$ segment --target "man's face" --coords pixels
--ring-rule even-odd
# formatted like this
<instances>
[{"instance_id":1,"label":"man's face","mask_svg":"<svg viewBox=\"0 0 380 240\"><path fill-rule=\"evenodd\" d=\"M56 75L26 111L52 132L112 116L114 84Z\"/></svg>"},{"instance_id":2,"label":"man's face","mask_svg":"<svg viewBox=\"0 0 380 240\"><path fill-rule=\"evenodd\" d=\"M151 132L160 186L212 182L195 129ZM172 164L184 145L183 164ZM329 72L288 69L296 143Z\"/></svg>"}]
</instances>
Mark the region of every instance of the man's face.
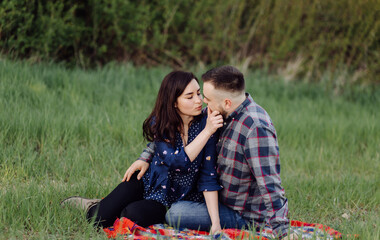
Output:
<instances>
[{"instance_id":1,"label":"man's face","mask_svg":"<svg viewBox=\"0 0 380 240\"><path fill-rule=\"evenodd\" d=\"M227 113L223 107L223 98L217 92L212 84L208 82L204 82L206 83L203 83L203 102L207 104L208 108L210 108L211 112L214 111L219 111L222 115L223 117L227 117L228 114Z\"/></svg>"}]
</instances>

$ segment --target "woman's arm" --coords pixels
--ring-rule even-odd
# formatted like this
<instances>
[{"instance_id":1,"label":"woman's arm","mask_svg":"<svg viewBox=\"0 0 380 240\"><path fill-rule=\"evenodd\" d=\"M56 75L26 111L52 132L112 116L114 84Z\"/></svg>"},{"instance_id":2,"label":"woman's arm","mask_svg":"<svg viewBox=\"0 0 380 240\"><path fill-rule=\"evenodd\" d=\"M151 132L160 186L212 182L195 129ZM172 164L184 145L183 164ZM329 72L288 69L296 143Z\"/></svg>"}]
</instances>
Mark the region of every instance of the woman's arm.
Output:
<instances>
[{"instance_id":1,"label":"woman's arm","mask_svg":"<svg viewBox=\"0 0 380 240\"><path fill-rule=\"evenodd\" d=\"M218 133L215 133L208 141L204 149L202 160L203 161L200 170L200 174L198 182L198 190L203 192L205 198L208 211L212 224L210 231L211 234L214 234L221 230L220 220L219 216L218 197L218 191L223 188L218 182L216 168L216 162L217 158L216 149L216 145L218 138Z\"/></svg>"},{"instance_id":2,"label":"woman's arm","mask_svg":"<svg viewBox=\"0 0 380 240\"><path fill-rule=\"evenodd\" d=\"M204 191L203 194L205 198L206 203L209 215L210 216L212 225L210 230L210 234L214 234L220 231L221 231L221 227L220 222L218 204L218 192L216 191Z\"/></svg>"},{"instance_id":3,"label":"woman's arm","mask_svg":"<svg viewBox=\"0 0 380 240\"><path fill-rule=\"evenodd\" d=\"M207 117L207 122L205 127L197 137L189 144L184 148L185 151L191 162L192 161L199 155L199 154L203 148L206 144L208 140L215 131L219 128L223 126L223 119L222 115L220 115L218 111L214 111L211 113L209 109L210 108L207 108L208 118Z\"/></svg>"}]
</instances>

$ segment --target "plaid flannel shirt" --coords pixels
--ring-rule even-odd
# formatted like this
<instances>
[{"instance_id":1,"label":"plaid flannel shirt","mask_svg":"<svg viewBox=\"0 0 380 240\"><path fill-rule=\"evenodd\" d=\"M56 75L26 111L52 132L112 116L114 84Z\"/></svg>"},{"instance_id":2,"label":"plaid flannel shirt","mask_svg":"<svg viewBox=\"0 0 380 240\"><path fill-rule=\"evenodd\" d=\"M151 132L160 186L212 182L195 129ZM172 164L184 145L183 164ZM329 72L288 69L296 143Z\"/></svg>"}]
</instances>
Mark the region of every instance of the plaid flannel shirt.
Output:
<instances>
[{"instance_id":1,"label":"plaid flannel shirt","mask_svg":"<svg viewBox=\"0 0 380 240\"><path fill-rule=\"evenodd\" d=\"M151 161L154 155L155 149L155 143L153 142L149 142L147 145L147 146L140 155L140 157L136 160L142 160L148 163L151 163Z\"/></svg>"},{"instance_id":2,"label":"plaid flannel shirt","mask_svg":"<svg viewBox=\"0 0 380 240\"><path fill-rule=\"evenodd\" d=\"M256 104L248 93L247 98L235 111L228 116L220 133L219 141L217 145L218 156L217 165L217 171L219 176L220 184L224 187L220 192L219 198L223 204L239 212L244 218L257 226L261 226L268 223L272 228L274 234L282 236L286 235L289 227L289 221L287 217L288 209L287 200L284 195L285 193L281 184L280 173L279 150L275 129L268 114L263 108Z\"/></svg>"}]
</instances>

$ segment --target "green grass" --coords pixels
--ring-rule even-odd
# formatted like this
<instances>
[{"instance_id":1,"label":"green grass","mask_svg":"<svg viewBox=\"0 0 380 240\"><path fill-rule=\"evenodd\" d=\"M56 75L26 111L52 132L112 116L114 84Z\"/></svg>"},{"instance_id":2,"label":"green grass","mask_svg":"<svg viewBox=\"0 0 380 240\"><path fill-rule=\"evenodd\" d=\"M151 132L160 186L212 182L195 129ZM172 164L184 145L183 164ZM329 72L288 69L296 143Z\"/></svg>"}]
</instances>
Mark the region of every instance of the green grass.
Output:
<instances>
[{"instance_id":1,"label":"green grass","mask_svg":"<svg viewBox=\"0 0 380 240\"><path fill-rule=\"evenodd\" d=\"M162 78L169 72L170 68L136 68L130 65L119 66L111 65L101 69L88 71L73 69L69 70L57 65L44 64L38 65L0 60L0 207L1 211L0 226L0 239L106 239L105 234L94 230L84 219L84 214L74 209L62 209L59 205L60 200L71 195L81 195L89 197L103 197L118 184L130 163L136 159L145 145L142 137L141 124L151 110ZM359 234L361 239L380 239L379 217L380 196L379 192L380 136L380 90L353 91L339 97L324 91L321 85L289 84L258 72L249 72L246 76L248 89L256 101L269 112L278 131L282 166L282 179L289 202L291 219L325 224L345 234ZM350 215L349 220L342 217L343 213ZM198 76L204 71L195 69Z\"/></svg>"}]
</instances>

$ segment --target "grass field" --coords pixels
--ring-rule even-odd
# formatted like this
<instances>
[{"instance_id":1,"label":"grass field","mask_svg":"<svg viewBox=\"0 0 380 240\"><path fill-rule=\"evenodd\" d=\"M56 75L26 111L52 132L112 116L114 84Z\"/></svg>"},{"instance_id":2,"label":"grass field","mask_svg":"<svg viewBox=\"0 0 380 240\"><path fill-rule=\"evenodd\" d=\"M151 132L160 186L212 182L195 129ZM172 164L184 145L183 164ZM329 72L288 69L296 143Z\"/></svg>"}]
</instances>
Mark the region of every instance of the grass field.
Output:
<instances>
[{"instance_id":1,"label":"grass field","mask_svg":"<svg viewBox=\"0 0 380 240\"><path fill-rule=\"evenodd\" d=\"M141 129L142 123L152 108L161 80L171 70L167 68L156 68L150 69L111 65L98 70L85 71L77 69L69 70L56 65L31 65L0 60L0 239L106 239L105 234L94 230L84 219L84 214L74 209L62 209L59 205L60 200L71 195L81 195L89 197L103 197L120 182L125 171L131 162L135 160L145 145ZM354 92L338 97L324 90L323 86L288 83L258 72L248 72L246 76L247 86L256 101L269 112L278 131L282 166L281 176L290 205L290 219L326 224L345 234L359 234L361 239L380 239L380 195L379 191L380 149L380 90L368 90L366 94ZM203 69L195 69L199 77ZM342 218L343 213L349 218Z\"/></svg>"}]
</instances>

